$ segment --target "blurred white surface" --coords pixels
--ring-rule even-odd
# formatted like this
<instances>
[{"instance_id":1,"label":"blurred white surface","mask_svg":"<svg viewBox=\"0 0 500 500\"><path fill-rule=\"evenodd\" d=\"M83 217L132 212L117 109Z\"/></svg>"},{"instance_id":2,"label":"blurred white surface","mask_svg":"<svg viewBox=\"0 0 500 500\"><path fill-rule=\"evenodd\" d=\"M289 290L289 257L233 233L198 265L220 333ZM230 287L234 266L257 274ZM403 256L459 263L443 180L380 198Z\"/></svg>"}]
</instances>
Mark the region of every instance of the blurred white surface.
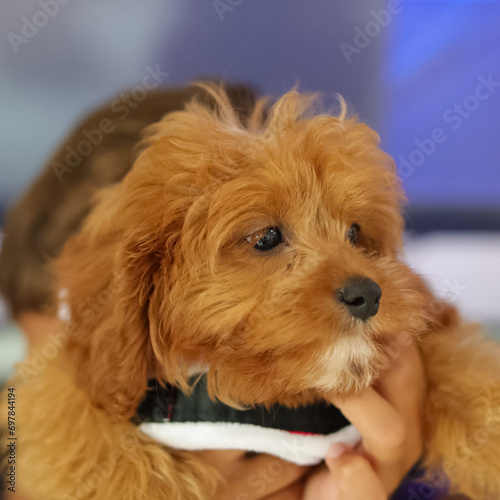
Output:
<instances>
[{"instance_id":1,"label":"blurred white surface","mask_svg":"<svg viewBox=\"0 0 500 500\"><path fill-rule=\"evenodd\" d=\"M0 389L9 376L12 374L15 364L20 361L26 356L28 348L25 338L14 324L0 326Z\"/></svg>"},{"instance_id":2,"label":"blurred white surface","mask_svg":"<svg viewBox=\"0 0 500 500\"><path fill-rule=\"evenodd\" d=\"M459 232L451 233L431 233L420 236L408 235L406 243L406 259L410 266L422 275L435 295L446 300L455 305L466 319L493 324L500 324L500 234L475 232L465 233Z\"/></svg>"}]
</instances>

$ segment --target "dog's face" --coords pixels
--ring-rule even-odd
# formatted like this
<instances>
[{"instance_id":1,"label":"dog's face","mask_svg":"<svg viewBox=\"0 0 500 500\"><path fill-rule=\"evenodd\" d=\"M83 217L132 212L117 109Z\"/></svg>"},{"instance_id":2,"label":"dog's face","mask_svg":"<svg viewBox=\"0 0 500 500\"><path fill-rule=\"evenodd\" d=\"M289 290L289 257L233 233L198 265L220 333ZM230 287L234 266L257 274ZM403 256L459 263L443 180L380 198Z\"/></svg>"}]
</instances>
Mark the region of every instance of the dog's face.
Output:
<instances>
[{"instance_id":1,"label":"dog's face","mask_svg":"<svg viewBox=\"0 0 500 500\"><path fill-rule=\"evenodd\" d=\"M392 160L378 148L378 137L372 130L354 120L323 115L308 116L309 98L289 93L272 108L265 123L255 119L247 129L242 127L220 94L218 113L209 112L197 103L188 106L187 111L170 114L151 131L149 145L122 184L108 192L87 223L78 242L68 245L66 263L87 253L82 242L101 242L102 252L110 258L100 258L98 288L109 287L111 282L124 281L107 307L90 322L98 340L75 341L72 349L103 365L114 356L121 357L117 386L129 385L117 400L133 399L130 383L143 388L148 373L183 386L193 365L200 362L208 368L209 390L226 402L247 403L300 402L300 396L332 391L344 392L367 387L391 358L387 347L402 336L415 336L426 328L428 295L419 278L398 260L402 226L400 207L402 197ZM81 302L84 292L74 292L72 306ZM70 288L93 289L77 282L66 284ZM90 372L84 382L93 384Z\"/></svg>"}]
</instances>

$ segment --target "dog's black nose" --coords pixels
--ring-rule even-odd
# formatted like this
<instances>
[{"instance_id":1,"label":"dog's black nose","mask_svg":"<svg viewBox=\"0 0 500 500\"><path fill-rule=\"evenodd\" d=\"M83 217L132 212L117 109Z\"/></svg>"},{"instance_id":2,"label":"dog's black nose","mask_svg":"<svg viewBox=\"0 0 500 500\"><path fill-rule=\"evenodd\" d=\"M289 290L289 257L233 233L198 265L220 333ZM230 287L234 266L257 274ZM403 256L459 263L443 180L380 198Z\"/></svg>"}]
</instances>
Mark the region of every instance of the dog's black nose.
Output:
<instances>
[{"instance_id":1,"label":"dog's black nose","mask_svg":"<svg viewBox=\"0 0 500 500\"><path fill-rule=\"evenodd\" d=\"M337 290L338 299L347 307L351 315L364 321L373 316L378 312L382 292L378 284L370 278L360 277L356 277L349 280L345 286Z\"/></svg>"}]
</instances>

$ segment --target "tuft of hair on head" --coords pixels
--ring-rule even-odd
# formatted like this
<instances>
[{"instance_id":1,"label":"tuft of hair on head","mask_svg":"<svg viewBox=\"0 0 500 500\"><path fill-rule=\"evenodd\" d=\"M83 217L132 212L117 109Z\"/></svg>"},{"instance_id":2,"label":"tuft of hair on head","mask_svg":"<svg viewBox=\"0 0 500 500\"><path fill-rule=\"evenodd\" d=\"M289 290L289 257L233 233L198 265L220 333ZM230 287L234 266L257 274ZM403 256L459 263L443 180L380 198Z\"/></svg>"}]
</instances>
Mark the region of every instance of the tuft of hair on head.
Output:
<instances>
[{"instance_id":1,"label":"tuft of hair on head","mask_svg":"<svg viewBox=\"0 0 500 500\"><path fill-rule=\"evenodd\" d=\"M296 84L290 91L285 94L268 110L265 122L265 128L269 134L274 134L294 129L296 125L302 121L327 116L337 118L339 127L342 127L342 123L350 119L356 119L356 115L351 113L345 99L338 93L334 94L335 103L331 106L327 107L325 101L325 96L319 92L302 93L298 91L298 86Z\"/></svg>"},{"instance_id":2,"label":"tuft of hair on head","mask_svg":"<svg viewBox=\"0 0 500 500\"><path fill-rule=\"evenodd\" d=\"M343 96L339 93L335 93L334 96L337 102L330 110L329 114L336 116L339 120L344 121L350 118L356 118L355 116L350 114L348 106Z\"/></svg>"}]
</instances>

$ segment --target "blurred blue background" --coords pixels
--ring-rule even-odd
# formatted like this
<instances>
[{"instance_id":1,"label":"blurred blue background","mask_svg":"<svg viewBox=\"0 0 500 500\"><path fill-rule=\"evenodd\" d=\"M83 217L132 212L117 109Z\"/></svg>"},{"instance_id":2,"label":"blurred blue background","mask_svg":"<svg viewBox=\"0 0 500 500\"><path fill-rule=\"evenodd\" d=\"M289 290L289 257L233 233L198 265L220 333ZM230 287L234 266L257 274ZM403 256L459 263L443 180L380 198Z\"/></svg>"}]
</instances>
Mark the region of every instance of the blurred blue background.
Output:
<instances>
[{"instance_id":1,"label":"blurred blue background","mask_svg":"<svg viewBox=\"0 0 500 500\"><path fill-rule=\"evenodd\" d=\"M412 205L426 207L499 208L500 182L498 124L500 113L500 8L499 2L460 1L392 1L334 2L327 0L223 0L196 2L153 0L22 0L4 0L1 9L0 87L1 93L0 134L2 145L0 204L3 208L16 198L77 119L116 93L141 82L148 66L169 74L161 78L164 85L183 83L207 74L254 83L263 92L279 96L298 82L303 90L320 90L330 99L336 91L345 96L359 115L381 134L383 145L395 158ZM434 130L441 129L440 143L431 138ZM486 86L476 98L477 87L486 80Z\"/></svg>"},{"instance_id":2,"label":"blurred blue background","mask_svg":"<svg viewBox=\"0 0 500 500\"><path fill-rule=\"evenodd\" d=\"M279 95L298 83L301 90L322 91L331 102L336 91L344 96L361 118L380 133L383 147L394 156L410 201L409 225L414 231L462 229L475 232L440 235L409 236L409 258L447 291L453 283L459 305L475 319L500 322L498 307L500 203L500 3L475 1L419 1L375 0L336 2L329 0L224 0L191 2L172 0L3 0L0 10L0 139L1 143L0 218L6 207L20 195L75 123L94 107L132 86L140 83L151 67L160 72L162 85L180 84L207 75L250 82L266 94Z\"/></svg>"}]
</instances>

